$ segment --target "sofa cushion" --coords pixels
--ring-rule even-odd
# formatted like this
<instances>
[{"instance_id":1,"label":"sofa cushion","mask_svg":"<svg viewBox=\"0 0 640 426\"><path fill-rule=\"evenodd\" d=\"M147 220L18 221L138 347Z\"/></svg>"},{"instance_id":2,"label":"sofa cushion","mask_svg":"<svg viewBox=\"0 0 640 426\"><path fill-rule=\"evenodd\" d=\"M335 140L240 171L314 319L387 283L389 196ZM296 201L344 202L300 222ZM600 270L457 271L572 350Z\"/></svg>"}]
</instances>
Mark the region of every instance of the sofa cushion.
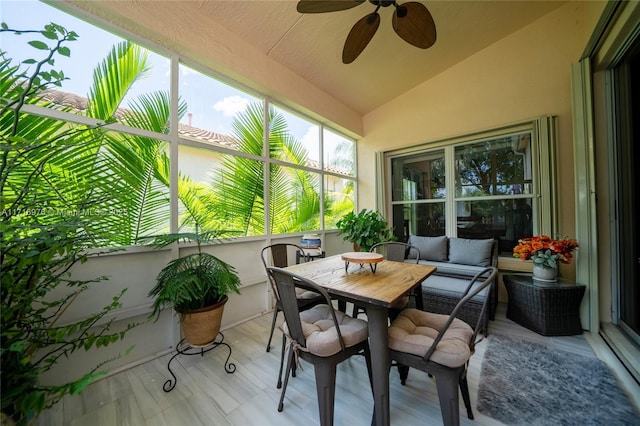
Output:
<instances>
[{"instance_id":1,"label":"sofa cushion","mask_svg":"<svg viewBox=\"0 0 640 426\"><path fill-rule=\"evenodd\" d=\"M435 275L442 275L460 277L467 277L470 279L479 272L483 271L485 267L476 266L460 264L455 264L448 262L439 262L420 260L419 264L427 265L436 267ZM409 260L405 260L405 262L416 262Z\"/></svg>"},{"instance_id":2,"label":"sofa cushion","mask_svg":"<svg viewBox=\"0 0 640 426\"><path fill-rule=\"evenodd\" d=\"M472 277L468 279L457 278L444 276L433 275L422 282L423 295L435 294L459 300L469 284ZM471 300L480 302L484 302L490 290L490 285L477 294ZM481 285L483 281L479 280L474 283L471 291Z\"/></svg>"},{"instance_id":3,"label":"sofa cushion","mask_svg":"<svg viewBox=\"0 0 640 426\"><path fill-rule=\"evenodd\" d=\"M420 251L420 259L436 261L447 261L447 236L434 237L430 237L410 235L407 243L414 246ZM408 258L416 258L415 250L411 250L409 253Z\"/></svg>"},{"instance_id":4,"label":"sofa cushion","mask_svg":"<svg viewBox=\"0 0 640 426\"><path fill-rule=\"evenodd\" d=\"M480 266L482 267L491 266L492 252L494 241L493 239L475 239L449 238L449 262L467 265Z\"/></svg>"}]
</instances>

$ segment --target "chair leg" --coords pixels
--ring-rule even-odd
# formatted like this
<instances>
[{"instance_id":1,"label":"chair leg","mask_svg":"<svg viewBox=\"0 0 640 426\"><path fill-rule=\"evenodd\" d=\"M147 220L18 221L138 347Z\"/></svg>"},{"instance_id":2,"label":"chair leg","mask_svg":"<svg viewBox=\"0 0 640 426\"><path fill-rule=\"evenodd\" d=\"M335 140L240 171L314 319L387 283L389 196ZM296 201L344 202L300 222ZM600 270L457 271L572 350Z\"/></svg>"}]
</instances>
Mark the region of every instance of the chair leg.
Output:
<instances>
[{"instance_id":1,"label":"chair leg","mask_svg":"<svg viewBox=\"0 0 640 426\"><path fill-rule=\"evenodd\" d=\"M437 373L436 374L436 382L437 390L444 426L459 426L460 422L459 413L459 399L458 395L459 377L459 369L451 370L443 370Z\"/></svg>"},{"instance_id":2,"label":"chair leg","mask_svg":"<svg viewBox=\"0 0 640 426\"><path fill-rule=\"evenodd\" d=\"M370 349L368 345L366 345L364 349L364 352L365 360L367 368L369 380L372 392L372 396L373 395L373 391L372 366L371 362Z\"/></svg>"},{"instance_id":3,"label":"chair leg","mask_svg":"<svg viewBox=\"0 0 640 426\"><path fill-rule=\"evenodd\" d=\"M283 403L285 395L291 369L292 365L294 361L294 351L291 347L288 352L287 365L286 367L284 383L282 388L280 400L278 406L278 412L283 412Z\"/></svg>"},{"instance_id":4,"label":"chair leg","mask_svg":"<svg viewBox=\"0 0 640 426\"><path fill-rule=\"evenodd\" d=\"M360 307L356 304L354 304L353 306L352 317L356 319L361 311L361 307ZM365 311L363 310L362 310L363 312Z\"/></svg>"},{"instance_id":5,"label":"chair leg","mask_svg":"<svg viewBox=\"0 0 640 426\"><path fill-rule=\"evenodd\" d=\"M467 412L468 418L472 420L474 419L473 413L470 400L470 396L466 374L463 373L460 378L459 383L460 389L463 399Z\"/></svg>"},{"instance_id":6,"label":"chair leg","mask_svg":"<svg viewBox=\"0 0 640 426\"><path fill-rule=\"evenodd\" d=\"M331 362L321 362L315 365L315 374L320 420L320 426L333 426L334 414L335 384L336 380L336 365Z\"/></svg>"},{"instance_id":7,"label":"chair leg","mask_svg":"<svg viewBox=\"0 0 640 426\"><path fill-rule=\"evenodd\" d=\"M397 366L398 371L400 379L402 385L405 385L408 377L409 367L398 363Z\"/></svg>"},{"instance_id":8,"label":"chair leg","mask_svg":"<svg viewBox=\"0 0 640 426\"><path fill-rule=\"evenodd\" d=\"M277 319L277 316L280 310L276 306L274 309L274 314L272 320L271 328L269 337L266 349L266 352L270 352L270 347Z\"/></svg>"},{"instance_id":9,"label":"chair leg","mask_svg":"<svg viewBox=\"0 0 640 426\"><path fill-rule=\"evenodd\" d=\"M286 343L287 337L286 337L283 332L282 339L282 345L280 361L279 373L278 374L277 389L280 389L282 386L282 376L286 347Z\"/></svg>"}]
</instances>

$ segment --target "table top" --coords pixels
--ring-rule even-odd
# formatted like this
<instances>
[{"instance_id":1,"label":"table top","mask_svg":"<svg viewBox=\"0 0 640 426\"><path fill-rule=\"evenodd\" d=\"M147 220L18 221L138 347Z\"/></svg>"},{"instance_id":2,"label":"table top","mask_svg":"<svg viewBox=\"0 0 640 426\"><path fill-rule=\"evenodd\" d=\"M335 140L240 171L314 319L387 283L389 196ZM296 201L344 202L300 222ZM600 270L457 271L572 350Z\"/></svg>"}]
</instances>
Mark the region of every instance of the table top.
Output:
<instances>
[{"instance_id":1,"label":"table top","mask_svg":"<svg viewBox=\"0 0 640 426\"><path fill-rule=\"evenodd\" d=\"M341 255L342 260L349 262L355 262L365 264L371 264L383 262L384 258L383 254L368 252L348 252Z\"/></svg>"},{"instance_id":2,"label":"table top","mask_svg":"<svg viewBox=\"0 0 640 426\"><path fill-rule=\"evenodd\" d=\"M522 274L503 274L503 280L506 284L510 281L517 284L529 286L542 289L548 288L552 288L556 289L561 288L565 288L569 289L573 288L586 287L586 286L567 279L559 278L554 282L541 281L533 278L532 275Z\"/></svg>"},{"instance_id":3,"label":"table top","mask_svg":"<svg viewBox=\"0 0 640 426\"><path fill-rule=\"evenodd\" d=\"M377 264L377 269L374 274L368 267L363 267L356 263L351 264L347 273L342 255L335 255L326 258L287 267L288 270L313 281L324 288L332 295L355 301L386 307L390 307L399 299L433 273L437 269L431 266L384 260Z\"/></svg>"}]
</instances>

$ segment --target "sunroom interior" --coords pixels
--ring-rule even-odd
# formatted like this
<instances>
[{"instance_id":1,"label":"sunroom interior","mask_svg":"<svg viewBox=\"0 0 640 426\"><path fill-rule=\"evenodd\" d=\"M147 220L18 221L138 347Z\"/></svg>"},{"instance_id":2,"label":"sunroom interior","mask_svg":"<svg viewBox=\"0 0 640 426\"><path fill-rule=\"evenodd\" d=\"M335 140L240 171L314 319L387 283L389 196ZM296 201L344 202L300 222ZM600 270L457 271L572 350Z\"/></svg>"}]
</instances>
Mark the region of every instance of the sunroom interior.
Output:
<instances>
[{"instance_id":1,"label":"sunroom interior","mask_svg":"<svg viewBox=\"0 0 640 426\"><path fill-rule=\"evenodd\" d=\"M342 44L351 26L374 6L368 3L345 11L321 14L299 14L294 1L83 1L44 2L62 12L142 46L163 58L164 90L170 93L171 131L157 134L123 128L123 123L107 124L106 128L168 141L168 156L179 159L167 174L173 184L188 170L197 181L216 173L211 164L239 152L268 172L273 157L235 145L230 128L209 123L188 107L182 111L177 97L187 93L181 83L192 84L190 95L207 94L211 83L229 87L227 99L242 94L256 117L267 117L272 107L291 127L313 127L311 160L300 168L317 176L319 194L345 193L351 209L377 209L392 223L400 239L409 234L494 237L500 240L499 272L530 272L531 265L511 256L518 232L570 236L581 243L573 263L559 267L561 277L587 285L579 312L583 329L612 353L627 377L627 391L638 405L640 337L637 242L640 232L633 224L638 178L634 166L632 106L638 107L637 77L632 78L640 49L640 3L615 1L425 1L434 19L439 36L432 47L423 51L407 44L393 32L389 10L382 9L380 30L352 64L341 63ZM157 322L145 321L151 310L148 294L160 269L175 257L193 250L193 246L157 250L122 238L117 244L122 250L94 257L73 271L80 280L102 275L110 278L80 295L64 313L66 322L80 320L125 288L122 307L112 313L116 328L140 321L121 341L99 351L77 354L48 371L47 381L64 381L70 371L90 371L97 363L135 345L134 351L108 364L114 374L171 353L181 334L174 312L164 311ZM259 256L263 246L276 242L299 242L304 233L319 234L327 256L353 250L335 230L337 205L324 200L312 219L289 232L272 224L277 209L265 207L244 232L206 249L234 266L242 280L241 295L231 294L221 326L227 330L270 313L274 304ZM524 180L494 199L471 201L455 190L455 165L465 148L489 142L502 143L523 162ZM423 171L429 168L429 183L408 191L431 193L423 204L402 204L408 188L396 185L399 174ZM22 13L21 29L37 29L43 25L23 12L26 2L2 0L2 21L16 29L10 18ZM170 186L164 230L179 231L182 225L178 189ZM526 230L516 227L516 206L525 203L530 211ZM348 147L351 164L339 163L339 143ZM266 205L279 196L265 182ZM69 120L78 124L94 123L81 113ZM78 111L80 92L66 100ZM506 291L501 283L498 301L508 303ZM208 82L184 77L189 74L208 78ZM475 235L466 225L473 222L480 231ZM294 167L281 158L273 164ZM500 216L497 205L511 212ZM514 215L498 224L497 217ZM228 201L237 195L227 191Z\"/></svg>"}]
</instances>

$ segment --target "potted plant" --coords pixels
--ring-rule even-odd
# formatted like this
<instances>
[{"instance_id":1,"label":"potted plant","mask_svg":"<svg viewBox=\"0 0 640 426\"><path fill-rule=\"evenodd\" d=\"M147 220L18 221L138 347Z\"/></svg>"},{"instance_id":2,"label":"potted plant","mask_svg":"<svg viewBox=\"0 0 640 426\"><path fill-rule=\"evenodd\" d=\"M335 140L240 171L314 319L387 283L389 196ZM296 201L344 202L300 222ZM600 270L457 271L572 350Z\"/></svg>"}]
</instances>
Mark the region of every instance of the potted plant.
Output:
<instances>
[{"instance_id":1,"label":"potted plant","mask_svg":"<svg viewBox=\"0 0 640 426\"><path fill-rule=\"evenodd\" d=\"M344 241L349 241L353 243L355 251L367 251L374 245L381 242L392 241L396 240L392 233L392 229L382 215L377 211L362 209L358 214L352 211L343 216L336 224L339 231L337 235L342 235Z\"/></svg>"},{"instance_id":2,"label":"potted plant","mask_svg":"<svg viewBox=\"0 0 640 426\"><path fill-rule=\"evenodd\" d=\"M520 239L517 246L513 250L513 256L521 259L525 261L531 260L533 263L533 276L537 279L547 281L555 281L557 275L558 263L562 263L569 264L573 257L572 252L580 246L576 240L567 238L553 239L546 235L541 235Z\"/></svg>"},{"instance_id":3,"label":"potted plant","mask_svg":"<svg viewBox=\"0 0 640 426\"><path fill-rule=\"evenodd\" d=\"M169 234L155 237L152 244L158 248L182 241L193 241L197 243L197 252L173 260L162 269L157 278L156 286L148 293L155 299L151 316L157 320L162 309L170 306L178 313L183 333L187 342L193 346L204 346L214 341L219 332L223 311L230 292L239 293L240 280L233 266L208 253L202 251L200 244L216 240L218 233L214 231L199 233L196 228L196 233L185 233Z\"/></svg>"}]
</instances>

